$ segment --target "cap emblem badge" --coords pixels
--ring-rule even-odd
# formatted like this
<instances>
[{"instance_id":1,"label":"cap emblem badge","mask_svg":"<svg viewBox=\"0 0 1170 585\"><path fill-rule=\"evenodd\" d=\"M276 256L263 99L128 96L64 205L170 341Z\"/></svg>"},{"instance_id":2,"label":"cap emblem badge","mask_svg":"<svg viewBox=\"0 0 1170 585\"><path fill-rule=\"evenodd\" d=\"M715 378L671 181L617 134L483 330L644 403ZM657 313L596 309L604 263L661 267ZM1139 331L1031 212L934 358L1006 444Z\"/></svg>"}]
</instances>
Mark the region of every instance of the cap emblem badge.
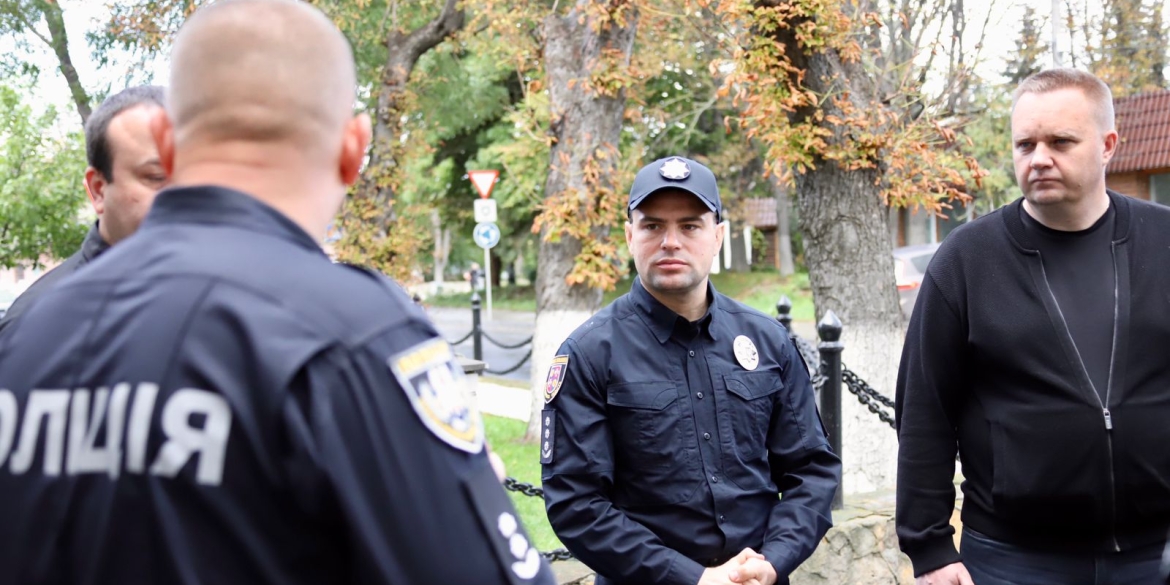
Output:
<instances>
[{"instance_id":1,"label":"cap emblem badge","mask_svg":"<svg viewBox=\"0 0 1170 585\"><path fill-rule=\"evenodd\" d=\"M674 157L665 161L661 166L659 170L660 174L665 178L669 180L683 180L689 177L691 172L689 166L686 161L678 157Z\"/></svg>"}]
</instances>

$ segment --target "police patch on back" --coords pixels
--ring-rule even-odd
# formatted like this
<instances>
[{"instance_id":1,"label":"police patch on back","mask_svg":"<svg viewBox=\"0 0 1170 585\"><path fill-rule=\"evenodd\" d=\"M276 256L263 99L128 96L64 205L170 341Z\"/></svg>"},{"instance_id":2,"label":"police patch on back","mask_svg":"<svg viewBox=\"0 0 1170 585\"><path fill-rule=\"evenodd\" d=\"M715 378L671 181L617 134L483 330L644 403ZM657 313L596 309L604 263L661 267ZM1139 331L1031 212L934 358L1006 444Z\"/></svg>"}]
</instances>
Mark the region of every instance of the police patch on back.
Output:
<instances>
[{"instance_id":1,"label":"police patch on back","mask_svg":"<svg viewBox=\"0 0 1170 585\"><path fill-rule=\"evenodd\" d=\"M465 376L448 344L441 339L436 338L419 344L388 359L388 364L425 426L446 443L458 449L472 453L481 452L484 442L483 423L473 398L470 394Z\"/></svg>"}]
</instances>

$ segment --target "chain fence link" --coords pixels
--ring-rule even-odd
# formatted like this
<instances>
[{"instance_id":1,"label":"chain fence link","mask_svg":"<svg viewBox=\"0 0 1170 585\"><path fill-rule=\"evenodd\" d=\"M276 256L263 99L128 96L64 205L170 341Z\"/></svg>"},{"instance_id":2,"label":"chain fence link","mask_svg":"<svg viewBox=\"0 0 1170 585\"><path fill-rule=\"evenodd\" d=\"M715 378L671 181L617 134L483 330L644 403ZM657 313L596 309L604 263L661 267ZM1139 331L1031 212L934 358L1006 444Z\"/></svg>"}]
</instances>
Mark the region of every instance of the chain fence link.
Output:
<instances>
[{"instance_id":1,"label":"chain fence link","mask_svg":"<svg viewBox=\"0 0 1170 585\"><path fill-rule=\"evenodd\" d=\"M795 334L791 334L791 337L800 354L809 370L810 379L815 390L820 391L825 384L826 378L821 372L819 350L810 342Z\"/></svg>"},{"instance_id":2,"label":"chain fence link","mask_svg":"<svg viewBox=\"0 0 1170 585\"><path fill-rule=\"evenodd\" d=\"M463 343L472 337L475 331L474 327L469 333L456 341L448 341L449 345L456 346Z\"/></svg>"},{"instance_id":3,"label":"chain fence link","mask_svg":"<svg viewBox=\"0 0 1170 585\"><path fill-rule=\"evenodd\" d=\"M484 372L495 375L506 375L516 371L530 359L532 354L531 348L520 361L510 368L503 370L495 370L485 367Z\"/></svg>"},{"instance_id":4,"label":"chain fence link","mask_svg":"<svg viewBox=\"0 0 1170 585\"><path fill-rule=\"evenodd\" d=\"M896 429L896 422L894 417L881 407L884 405L893 408L893 402L875 390L851 371L843 368L843 381L846 388L864 405L882 421L888 424L892 429Z\"/></svg>"},{"instance_id":5,"label":"chain fence link","mask_svg":"<svg viewBox=\"0 0 1170 585\"><path fill-rule=\"evenodd\" d=\"M543 498L544 492L542 488L527 483L521 482L511 477L504 477L503 484L506 490L518 492L526 496ZM552 551L539 553L549 562L572 560L574 557L571 552L564 548L559 548Z\"/></svg>"},{"instance_id":6,"label":"chain fence link","mask_svg":"<svg viewBox=\"0 0 1170 585\"><path fill-rule=\"evenodd\" d=\"M506 344L491 337L486 331L481 329L481 334L486 340L503 349L518 349L533 342L533 336L521 342L514 344Z\"/></svg>"}]
</instances>

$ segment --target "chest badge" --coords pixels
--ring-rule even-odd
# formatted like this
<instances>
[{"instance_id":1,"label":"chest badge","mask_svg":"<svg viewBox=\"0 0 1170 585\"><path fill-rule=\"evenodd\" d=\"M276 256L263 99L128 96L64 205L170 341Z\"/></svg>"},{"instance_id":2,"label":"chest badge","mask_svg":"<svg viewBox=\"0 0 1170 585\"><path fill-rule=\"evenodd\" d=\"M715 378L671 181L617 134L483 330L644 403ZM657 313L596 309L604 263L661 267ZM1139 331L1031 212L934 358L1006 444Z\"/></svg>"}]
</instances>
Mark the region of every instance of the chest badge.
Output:
<instances>
[{"instance_id":1,"label":"chest badge","mask_svg":"<svg viewBox=\"0 0 1170 585\"><path fill-rule=\"evenodd\" d=\"M739 364L747 370L754 370L758 367L759 361L759 355L756 347L752 340L744 335L739 335L734 339L733 344L734 355Z\"/></svg>"},{"instance_id":2,"label":"chest badge","mask_svg":"<svg viewBox=\"0 0 1170 585\"><path fill-rule=\"evenodd\" d=\"M449 346L442 339L433 339L417 345L388 359L388 364L424 425L444 442L458 449L476 454L482 450L484 441L483 423L470 391L464 374Z\"/></svg>"}]
</instances>

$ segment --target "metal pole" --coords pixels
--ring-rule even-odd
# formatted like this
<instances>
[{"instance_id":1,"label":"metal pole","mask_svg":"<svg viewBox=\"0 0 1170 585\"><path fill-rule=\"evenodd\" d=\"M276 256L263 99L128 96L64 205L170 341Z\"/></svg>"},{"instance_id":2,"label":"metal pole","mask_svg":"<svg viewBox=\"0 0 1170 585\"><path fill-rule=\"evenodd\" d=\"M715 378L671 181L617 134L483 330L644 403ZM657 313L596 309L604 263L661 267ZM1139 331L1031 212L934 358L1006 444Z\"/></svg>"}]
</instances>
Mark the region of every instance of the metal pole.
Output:
<instances>
[{"instance_id":1,"label":"metal pole","mask_svg":"<svg viewBox=\"0 0 1170 585\"><path fill-rule=\"evenodd\" d=\"M791 315L792 302L786 295L782 295L776 305L777 315L777 319L791 335L791 324L792 320Z\"/></svg>"},{"instance_id":2,"label":"metal pole","mask_svg":"<svg viewBox=\"0 0 1170 585\"><path fill-rule=\"evenodd\" d=\"M472 320L473 358L478 361L483 361L482 344L481 311L481 301L477 291L473 290L471 299L472 313Z\"/></svg>"},{"instance_id":3,"label":"metal pole","mask_svg":"<svg viewBox=\"0 0 1170 585\"><path fill-rule=\"evenodd\" d=\"M818 346L821 359L821 373L826 379L820 395L820 412L828 434L831 448L843 461L842 444L842 423L841 406L842 384L842 357L843 345L840 341L843 325L831 310L826 313L818 324L818 332L820 339ZM843 508L843 478L833 498L832 509L837 510Z\"/></svg>"},{"instance_id":4,"label":"metal pole","mask_svg":"<svg viewBox=\"0 0 1170 585\"><path fill-rule=\"evenodd\" d=\"M485 259L484 266L484 276L485 274L484 287L486 292L487 312L487 321L492 321L492 289L490 248L484 248Z\"/></svg>"}]
</instances>

